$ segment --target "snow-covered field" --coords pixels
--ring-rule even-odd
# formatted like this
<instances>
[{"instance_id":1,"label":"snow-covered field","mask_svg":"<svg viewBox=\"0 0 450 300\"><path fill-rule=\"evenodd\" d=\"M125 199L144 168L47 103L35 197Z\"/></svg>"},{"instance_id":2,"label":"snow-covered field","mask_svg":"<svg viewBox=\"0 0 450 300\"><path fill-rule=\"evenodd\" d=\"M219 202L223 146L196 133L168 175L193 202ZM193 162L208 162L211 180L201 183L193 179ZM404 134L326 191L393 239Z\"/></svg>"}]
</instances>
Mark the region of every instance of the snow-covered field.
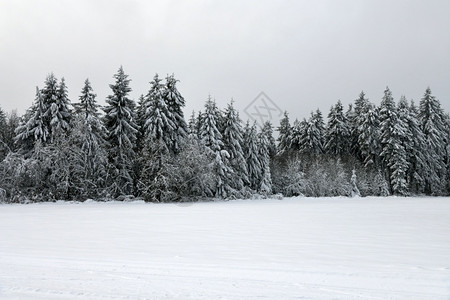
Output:
<instances>
[{"instance_id":1,"label":"snow-covered field","mask_svg":"<svg viewBox=\"0 0 450 300\"><path fill-rule=\"evenodd\" d=\"M0 298L13 299L286 299L450 299L450 198L315 198L298 198L279 200L257 200L199 203L191 205L130 203L55 203L24 205L0 205Z\"/></svg>"}]
</instances>

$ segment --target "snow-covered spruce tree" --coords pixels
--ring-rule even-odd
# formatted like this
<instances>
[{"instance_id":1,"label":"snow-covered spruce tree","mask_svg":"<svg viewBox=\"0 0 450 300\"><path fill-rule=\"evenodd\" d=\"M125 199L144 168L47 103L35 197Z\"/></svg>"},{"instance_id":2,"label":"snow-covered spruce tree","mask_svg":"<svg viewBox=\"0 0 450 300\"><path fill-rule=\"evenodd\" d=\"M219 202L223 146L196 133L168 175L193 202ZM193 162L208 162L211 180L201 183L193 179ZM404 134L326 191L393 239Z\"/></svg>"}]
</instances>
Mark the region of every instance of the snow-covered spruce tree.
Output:
<instances>
[{"instance_id":1,"label":"snow-covered spruce tree","mask_svg":"<svg viewBox=\"0 0 450 300\"><path fill-rule=\"evenodd\" d=\"M269 155L271 159L276 156L277 151L277 147L274 136L273 135L273 126L271 122L270 121L265 121L261 130L261 133L265 135L267 139L268 143L268 145Z\"/></svg>"},{"instance_id":2,"label":"snow-covered spruce tree","mask_svg":"<svg viewBox=\"0 0 450 300\"><path fill-rule=\"evenodd\" d=\"M342 104L340 100L338 100L337 104L331 108L328 117L328 123L326 131L325 142L325 152L330 154L337 155L343 155L349 153L348 147L350 134L349 126L345 117Z\"/></svg>"},{"instance_id":3,"label":"snow-covered spruce tree","mask_svg":"<svg viewBox=\"0 0 450 300\"><path fill-rule=\"evenodd\" d=\"M276 129L279 133L277 140L278 141L277 150L277 154L281 154L289 150L290 145L291 127L288 114L286 110L284 113L284 117L280 120L280 126Z\"/></svg>"},{"instance_id":4,"label":"snow-covered spruce tree","mask_svg":"<svg viewBox=\"0 0 450 300\"><path fill-rule=\"evenodd\" d=\"M262 176L262 168L261 163L259 158L258 139L256 123L251 126L246 126L246 132L244 136L245 152L245 156L247 163L248 176L250 184L250 188L256 191L260 189L260 179Z\"/></svg>"},{"instance_id":5,"label":"snow-covered spruce tree","mask_svg":"<svg viewBox=\"0 0 450 300\"><path fill-rule=\"evenodd\" d=\"M407 180L410 191L415 194L423 192L424 182L423 171L425 168L425 147L424 136L417 117L417 109L412 100L410 106L404 96L402 96L398 104L398 116L402 123L406 124L406 134L403 139L402 142L405 148L409 165L407 173Z\"/></svg>"},{"instance_id":6,"label":"snow-covered spruce tree","mask_svg":"<svg viewBox=\"0 0 450 300\"><path fill-rule=\"evenodd\" d=\"M165 152L169 152L173 153L172 149L174 144L173 137L174 139L174 132L177 130L173 115L169 110L168 104L164 98L164 86L159 78L158 74L156 74L151 83L151 87L145 98L146 107L143 120L145 120L144 127L144 136L150 138L150 142L155 142L157 141L163 144L166 149Z\"/></svg>"},{"instance_id":7,"label":"snow-covered spruce tree","mask_svg":"<svg viewBox=\"0 0 450 300\"><path fill-rule=\"evenodd\" d=\"M81 197L96 197L101 196L101 190L105 187L107 175L107 171L106 167L108 158L106 150L106 136L107 132L100 118L99 106L96 100L96 96L88 79L86 79L79 98L80 103L74 103L76 113L76 117L73 121L73 127L71 136L72 140L79 144L82 157L83 175L82 181L85 188L82 190Z\"/></svg>"},{"instance_id":8,"label":"snow-covered spruce tree","mask_svg":"<svg viewBox=\"0 0 450 300\"><path fill-rule=\"evenodd\" d=\"M139 109L144 112L142 118L144 139L143 144L142 154L139 159L140 171L140 180L139 189L141 193L147 201L157 201L155 202L168 201L177 197L169 189L168 176L171 176L165 172L165 165L170 163L170 155L174 153L173 149L174 143L173 141L176 128L173 117L164 98L164 87L157 73L154 77L149 91L142 101L143 108Z\"/></svg>"},{"instance_id":9,"label":"snow-covered spruce tree","mask_svg":"<svg viewBox=\"0 0 450 300\"><path fill-rule=\"evenodd\" d=\"M309 120L305 124L306 128L302 128L301 131L300 144L299 149L301 153L308 154L319 154L323 153L323 142L324 130L323 119L319 110L315 113L311 113ZM302 127L300 124L300 128Z\"/></svg>"},{"instance_id":10,"label":"snow-covered spruce tree","mask_svg":"<svg viewBox=\"0 0 450 300\"><path fill-rule=\"evenodd\" d=\"M3 160L10 151L9 147L6 141L7 129L7 123L6 114L0 106L0 162L3 161Z\"/></svg>"},{"instance_id":11,"label":"snow-covered spruce tree","mask_svg":"<svg viewBox=\"0 0 450 300\"><path fill-rule=\"evenodd\" d=\"M54 74L50 74L47 78L44 84L44 88L42 90L42 94L47 110L45 113L46 123L50 136L50 142L52 142L57 135L66 133L70 128L70 122L72 113L70 108L71 104L68 98L67 89L64 78L63 77L58 85Z\"/></svg>"},{"instance_id":12,"label":"snow-covered spruce tree","mask_svg":"<svg viewBox=\"0 0 450 300\"><path fill-rule=\"evenodd\" d=\"M289 149L295 151L299 151L301 150L303 146L303 142L306 141L307 137L307 131L308 123L305 117L302 121L298 121L298 119L295 120L291 130L290 133L288 141L289 141Z\"/></svg>"},{"instance_id":13,"label":"snow-covered spruce tree","mask_svg":"<svg viewBox=\"0 0 450 300\"><path fill-rule=\"evenodd\" d=\"M381 150L380 145L379 126L380 126L378 109L373 105L371 103L367 103L366 109L362 110L358 118L358 130L359 134L358 139L358 144L360 148L359 152L365 167L372 167L377 170L380 168L380 156Z\"/></svg>"},{"instance_id":14,"label":"snow-covered spruce tree","mask_svg":"<svg viewBox=\"0 0 450 300\"><path fill-rule=\"evenodd\" d=\"M16 135L15 140L20 148L22 153L27 157L31 155L34 148L36 142L40 142L42 144L46 144L49 138L50 133L46 121L45 114L47 110L47 107L42 96L41 92L37 86L36 88L36 96L35 101L32 106L22 118L21 122L19 126L16 130Z\"/></svg>"},{"instance_id":15,"label":"snow-covered spruce tree","mask_svg":"<svg viewBox=\"0 0 450 300\"><path fill-rule=\"evenodd\" d=\"M399 195L408 195L408 188L406 179L406 175L409 165L407 159L407 154L402 141L406 135L407 127L398 117L397 109L390 90L386 88L380 107L380 128L381 150L382 165L384 168L386 175L386 179L389 181L391 194L392 193Z\"/></svg>"},{"instance_id":16,"label":"snow-covered spruce tree","mask_svg":"<svg viewBox=\"0 0 450 300\"><path fill-rule=\"evenodd\" d=\"M272 181L270 167L270 158L269 141L263 131L258 134L258 156L261 168L261 175L260 175L258 191L264 195L268 195L272 194Z\"/></svg>"},{"instance_id":17,"label":"snow-covered spruce tree","mask_svg":"<svg viewBox=\"0 0 450 300\"><path fill-rule=\"evenodd\" d=\"M420 126L424 134L426 149L425 154L426 164L424 172L425 184L425 193L431 195L431 194L438 195L442 193L446 177L445 158L445 134L444 115L439 102L432 94L430 88L427 88L423 97L420 102L419 113Z\"/></svg>"},{"instance_id":18,"label":"snow-covered spruce tree","mask_svg":"<svg viewBox=\"0 0 450 300\"><path fill-rule=\"evenodd\" d=\"M230 165L233 170L232 180L230 183L233 188L238 191L242 191L249 183L247 166L242 146L244 142L243 139L243 129L239 115L233 105L233 100L227 106L224 113L223 120L224 120L223 137L224 148L230 156Z\"/></svg>"},{"instance_id":19,"label":"snow-covered spruce tree","mask_svg":"<svg viewBox=\"0 0 450 300\"><path fill-rule=\"evenodd\" d=\"M197 122L196 117L195 111L192 111L192 113L189 119L188 124L188 135L192 137L197 137L198 139L198 135L196 123Z\"/></svg>"},{"instance_id":20,"label":"snow-covered spruce tree","mask_svg":"<svg viewBox=\"0 0 450 300\"><path fill-rule=\"evenodd\" d=\"M187 137L188 131L186 122L184 117L183 108L185 105L185 101L183 97L178 90L176 86L177 81L173 75L166 77L166 81L164 90L163 94L163 98L167 106L169 113L168 117L170 117L172 122L174 125L173 131L169 133L171 137L171 143L170 148L171 152L176 154L180 152L183 144L183 140Z\"/></svg>"},{"instance_id":21,"label":"snow-covered spruce tree","mask_svg":"<svg viewBox=\"0 0 450 300\"><path fill-rule=\"evenodd\" d=\"M121 66L118 71L114 76L115 80L115 84L109 84L113 94L107 97L105 110L104 122L107 132L108 152L109 160L112 165L112 177L114 181L109 189L112 196L127 195L133 193L133 177L132 170L133 160L135 156L134 147L138 130L135 121L135 106L134 101L127 96L131 90L129 86L130 80L124 72Z\"/></svg>"},{"instance_id":22,"label":"snow-covered spruce tree","mask_svg":"<svg viewBox=\"0 0 450 300\"><path fill-rule=\"evenodd\" d=\"M236 192L232 186L233 170L230 164L230 155L224 148L222 137L217 125L220 120L219 116L221 111L217 107L215 102L209 97L205 104L205 111L202 117L202 125L200 131L201 143L208 148L208 152L215 158L214 168L213 168L216 178L216 191L215 193L216 197L224 198L233 197Z\"/></svg>"},{"instance_id":23,"label":"snow-covered spruce tree","mask_svg":"<svg viewBox=\"0 0 450 300\"><path fill-rule=\"evenodd\" d=\"M349 123L350 131L350 152L356 157L361 160L363 160L360 149L362 148L359 144L359 137L361 133L360 127L364 120L364 115L367 111L370 105L369 100L365 96L364 90L362 91L357 99L354 102L354 106L350 107L347 113L347 118Z\"/></svg>"}]
</instances>

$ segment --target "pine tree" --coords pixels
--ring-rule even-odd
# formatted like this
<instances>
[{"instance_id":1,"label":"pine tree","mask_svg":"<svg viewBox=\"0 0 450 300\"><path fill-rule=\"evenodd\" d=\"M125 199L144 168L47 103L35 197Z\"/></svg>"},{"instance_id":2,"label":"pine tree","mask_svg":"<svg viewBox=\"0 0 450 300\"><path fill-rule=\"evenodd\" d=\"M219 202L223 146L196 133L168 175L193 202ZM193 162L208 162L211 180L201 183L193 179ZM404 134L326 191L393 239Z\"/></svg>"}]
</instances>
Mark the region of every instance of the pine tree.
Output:
<instances>
[{"instance_id":1,"label":"pine tree","mask_svg":"<svg viewBox=\"0 0 450 300\"><path fill-rule=\"evenodd\" d=\"M308 124L305 118L301 122L296 119L293 125L288 138L287 137L288 144L288 149L295 151L299 151L304 148L303 147L303 143L306 141L307 137L307 128Z\"/></svg>"},{"instance_id":2,"label":"pine tree","mask_svg":"<svg viewBox=\"0 0 450 300\"><path fill-rule=\"evenodd\" d=\"M289 121L289 117L287 111L284 112L284 116L280 121L280 126L276 129L279 133L279 135L277 139L278 143L277 150L278 154L281 154L289 150L290 144L291 144L290 140L291 132L291 126Z\"/></svg>"},{"instance_id":3,"label":"pine tree","mask_svg":"<svg viewBox=\"0 0 450 300\"><path fill-rule=\"evenodd\" d=\"M57 135L67 132L70 128L71 111L70 106L70 101L68 98L67 89L64 78L62 78L60 83L58 86L55 76L52 74L47 77L42 93L47 110L45 113L46 120L46 125L50 134L50 142L52 142Z\"/></svg>"},{"instance_id":4,"label":"pine tree","mask_svg":"<svg viewBox=\"0 0 450 300\"><path fill-rule=\"evenodd\" d=\"M146 107L144 117L145 122L144 127L144 135L150 139L150 141L161 143L165 149L165 152L171 152L174 148L173 136L176 129L176 124L173 122L174 118L169 110L168 106L164 98L164 87L157 73L151 83L151 87L145 98Z\"/></svg>"},{"instance_id":5,"label":"pine tree","mask_svg":"<svg viewBox=\"0 0 450 300\"><path fill-rule=\"evenodd\" d=\"M349 123L350 129L350 152L356 157L361 160L363 159L360 151L361 147L359 144L359 137L361 133L360 127L364 121L364 114L367 113L367 109L369 108L370 104L369 100L365 96L364 90L362 91L359 96L354 102L354 106L350 106L347 114L347 118Z\"/></svg>"},{"instance_id":6,"label":"pine tree","mask_svg":"<svg viewBox=\"0 0 450 300\"><path fill-rule=\"evenodd\" d=\"M268 144L269 157L272 159L276 154L277 152L277 147L275 142L275 138L273 136L273 127L270 121L265 121L261 130L262 134L264 134L267 140Z\"/></svg>"},{"instance_id":7,"label":"pine tree","mask_svg":"<svg viewBox=\"0 0 450 300\"><path fill-rule=\"evenodd\" d=\"M196 123L197 122L196 118L195 111L192 111L192 113L189 119L188 124L188 130L189 136L194 137L198 137L198 133Z\"/></svg>"},{"instance_id":8,"label":"pine tree","mask_svg":"<svg viewBox=\"0 0 450 300\"><path fill-rule=\"evenodd\" d=\"M165 88L163 94L163 98L166 103L168 110L170 114L168 115L174 125L173 131L169 133L171 137L171 141L170 148L172 153L179 153L182 147L183 141L187 136L188 131L186 122L184 118L183 108L185 105L185 101L176 86L177 81L179 81L174 78L174 74L170 76L167 76L166 81Z\"/></svg>"},{"instance_id":9,"label":"pine tree","mask_svg":"<svg viewBox=\"0 0 450 300\"><path fill-rule=\"evenodd\" d=\"M315 112L317 113L311 113L309 120L303 123L303 129L300 123L300 152L307 154L319 154L323 153L323 139L324 129L323 120L320 111Z\"/></svg>"},{"instance_id":10,"label":"pine tree","mask_svg":"<svg viewBox=\"0 0 450 300\"><path fill-rule=\"evenodd\" d=\"M97 103L96 98L89 80L86 79L79 98L80 103L73 103L77 114L73 122L72 139L80 144L80 151L82 155L83 175L83 182L85 186L84 191L85 196L92 197L96 197L100 195L106 183L107 172L106 167L107 163L106 142L106 129L101 121L99 111L100 107Z\"/></svg>"},{"instance_id":11,"label":"pine tree","mask_svg":"<svg viewBox=\"0 0 450 300\"><path fill-rule=\"evenodd\" d=\"M402 141L406 135L406 126L398 117L397 109L390 90L386 87L380 108L380 126L381 150L382 163L386 171L386 177L390 184L390 191L395 194L402 195L406 195L408 192L408 188L406 180L406 173L409 166L408 164L406 151Z\"/></svg>"},{"instance_id":12,"label":"pine tree","mask_svg":"<svg viewBox=\"0 0 450 300\"><path fill-rule=\"evenodd\" d=\"M420 125L423 132L426 148L426 167L424 171L425 185L425 192L428 194L440 194L444 187L443 187L446 178L445 157L445 134L444 115L439 102L431 93L431 89L427 88L425 93L420 102L419 115Z\"/></svg>"},{"instance_id":13,"label":"pine tree","mask_svg":"<svg viewBox=\"0 0 450 300\"><path fill-rule=\"evenodd\" d=\"M361 112L358 121L358 130L359 134L358 139L358 144L360 148L360 154L363 161L365 167L374 167L375 169L379 169L380 165L379 159L381 150L380 145L379 127L380 125L378 109L372 104L368 103L368 107Z\"/></svg>"},{"instance_id":14,"label":"pine tree","mask_svg":"<svg viewBox=\"0 0 450 300\"><path fill-rule=\"evenodd\" d=\"M330 154L339 155L347 154L349 151L348 146L350 134L348 124L343 111L343 107L340 99L337 104L330 109L330 113L328 115L328 124L326 132L325 152Z\"/></svg>"},{"instance_id":15,"label":"pine tree","mask_svg":"<svg viewBox=\"0 0 450 300\"><path fill-rule=\"evenodd\" d=\"M407 180L410 190L414 193L418 193L423 192L424 180L423 175L423 171L425 168L425 151L424 136L417 117L417 110L412 100L409 106L406 98L402 96L398 105L398 113L399 119L406 125L406 135L403 137L402 142L406 151L409 168L407 172Z\"/></svg>"},{"instance_id":16,"label":"pine tree","mask_svg":"<svg viewBox=\"0 0 450 300\"><path fill-rule=\"evenodd\" d=\"M262 176L262 168L261 163L259 157L258 136L257 134L256 123L254 123L253 126L246 126L246 133L244 136L244 143L246 147L245 157L247 162L248 176L250 183L250 188L256 191L260 189L260 180Z\"/></svg>"},{"instance_id":17,"label":"pine tree","mask_svg":"<svg viewBox=\"0 0 450 300\"><path fill-rule=\"evenodd\" d=\"M111 187L112 194L116 196L121 195L131 194L133 189L133 176L131 168L135 154L134 149L134 145L138 131L135 121L135 103L127 97L131 90L129 86L130 80L124 72L121 66L118 71L114 76L115 80L115 84L109 84L113 94L107 97L107 105L104 109L106 115L104 120L107 131L107 140L109 144L109 159L114 167L114 177L116 180Z\"/></svg>"},{"instance_id":18,"label":"pine tree","mask_svg":"<svg viewBox=\"0 0 450 300\"><path fill-rule=\"evenodd\" d=\"M41 144L45 144L49 138L49 131L48 127L46 123L45 114L47 110L47 106L46 106L40 90L36 86L36 98L34 103L22 119L21 123L16 131L16 138L15 136L16 143L18 143L23 151L28 155L32 150L36 142L40 142Z\"/></svg>"},{"instance_id":19,"label":"pine tree","mask_svg":"<svg viewBox=\"0 0 450 300\"><path fill-rule=\"evenodd\" d=\"M261 174L260 174L258 190L263 194L267 195L272 194L272 182L270 168L270 157L269 142L265 133L262 132L258 134L258 155L260 166Z\"/></svg>"},{"instance_id":20,"label":"pine tree","mask_svg":"<svg viewBox=\"0 0 450 300\"><path fill-rule=\"evenodd\" d=\"M3 160L10 151L10 149L6 141L7 131L7 120L6 115L2 108L0 106L0 162L3 161Z\"/></svg>"},{"instance_id":21,"label":"pine tree","mask_svg":"<svg viewBox=\"0 0 450 300\"><path fill-rule=\"evenodd\" d=\"M231 184L234 189L241 190L249 183L247 167L242 146L244 142L243 139L243 130L238 112L236 110L233 105L233 101L228 105L224 113L224 126L223 137L224 149L230 154L230 164L233 170L233 178Z\"/></svg>"},{"instance_id":22,"label":"pine tree","mask_svg":"<svg viewBox=\"0 0 450 300\"><path fill-rule=\"evenodd\" d=\"M216 105L216 103L209 97L205 104L205 112L203 113L200 134L202 144L207 147L209 154L215 157L214 172L216 176L216 197L225 198L232 197L235 193L235 191L231 185L232 179L234 175L233 170L230 165L230 155L224 148L223 138L217 126L220 117L220 112Z\"/></svg>"}]
</instances>

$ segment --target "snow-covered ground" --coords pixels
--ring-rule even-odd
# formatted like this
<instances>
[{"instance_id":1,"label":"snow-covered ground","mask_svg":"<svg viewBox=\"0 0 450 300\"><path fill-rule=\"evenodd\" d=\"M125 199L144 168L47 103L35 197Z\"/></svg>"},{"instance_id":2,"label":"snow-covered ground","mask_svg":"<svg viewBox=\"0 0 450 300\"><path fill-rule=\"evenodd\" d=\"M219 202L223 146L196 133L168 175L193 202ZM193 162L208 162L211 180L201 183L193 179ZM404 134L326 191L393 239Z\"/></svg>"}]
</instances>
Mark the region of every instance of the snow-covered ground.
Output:
<instances>
[{"instance_id":1,"label":"snow-covered ground","mask_svg":"<svg viewBox=\"0 0 450 300\"><path fill-rule=\"evenodd\" d=\"M450 198L297 198L280 200L257 200L199 203L191 205L130 203L55 203L24 205L0 205L0 298L13 299L286 299L450 299Z\"/></svg>"}]
</instances>

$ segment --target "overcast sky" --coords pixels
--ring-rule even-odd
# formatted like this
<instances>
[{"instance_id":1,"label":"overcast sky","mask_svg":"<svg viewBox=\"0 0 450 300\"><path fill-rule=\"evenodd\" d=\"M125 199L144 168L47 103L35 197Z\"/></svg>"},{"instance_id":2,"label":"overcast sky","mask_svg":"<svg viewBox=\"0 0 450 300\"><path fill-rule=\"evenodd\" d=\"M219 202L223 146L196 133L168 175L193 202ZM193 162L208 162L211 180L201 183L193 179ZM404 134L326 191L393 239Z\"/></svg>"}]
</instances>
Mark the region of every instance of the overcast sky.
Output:
<instances>
[{"instance_id":1,"label":"overcast sky","mask_svg":"<svg viewBox=\"0 0 450 300\"><path fill-rule=\"evenodd\" d=\"M330 107L340 98L345 105L352 102L363 89L369 99L378 105L387 84L397 100L403 95L418 102L429 85L446 111L450 113L450 1L368 1L148 1L34 1L0 0L0 106L7 111L17 108L21 115L34 101L36 85L42 88L46 76L52 71L58 78L65 77L71 101L76 103L85 79L89 77L101 105L110 92L109 85L121 64L131 79L132 97L136 101L140 94L145 94L155 73L165 76L173 72L180 81L178 86L187 103L185 113L187 118L193 109L201 109L209 93L223 108L232 97L245 120L244 110L261 91L265 92L281 110L288 110L292 119L308 116L310 111L319 108L327 115Z\"/></svg>"}]
</instances>

